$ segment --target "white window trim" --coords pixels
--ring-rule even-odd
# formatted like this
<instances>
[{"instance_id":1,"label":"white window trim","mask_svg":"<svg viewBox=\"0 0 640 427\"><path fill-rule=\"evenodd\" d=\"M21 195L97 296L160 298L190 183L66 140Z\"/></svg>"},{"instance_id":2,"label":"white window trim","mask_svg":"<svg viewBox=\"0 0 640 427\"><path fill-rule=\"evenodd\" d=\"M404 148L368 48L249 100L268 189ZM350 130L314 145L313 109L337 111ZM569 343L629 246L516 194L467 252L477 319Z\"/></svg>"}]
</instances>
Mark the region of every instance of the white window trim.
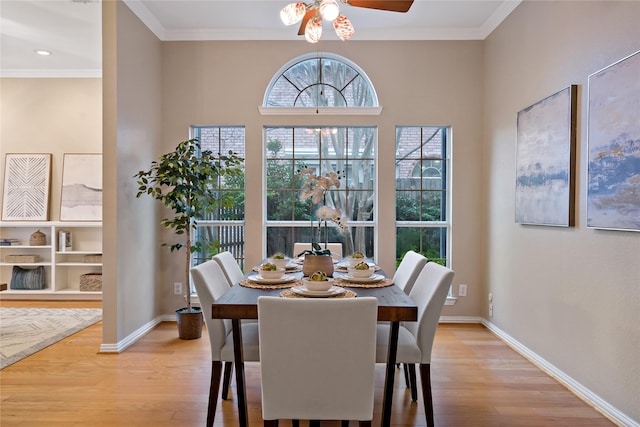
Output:
<instances>
[{"instance_id":1,"label":"white window trim","mask_svg":"<svg viewBox=\"0 0 640 427\"><path fill-rule=\"evenodd\" d=\"M266 116L293 116L302 115L309 116L324 115L347 116L379 116L382 112L383 107L379 106L380 107L269 107L259 106L258 109L261 115Z\"/></svg>"}]
</instances>

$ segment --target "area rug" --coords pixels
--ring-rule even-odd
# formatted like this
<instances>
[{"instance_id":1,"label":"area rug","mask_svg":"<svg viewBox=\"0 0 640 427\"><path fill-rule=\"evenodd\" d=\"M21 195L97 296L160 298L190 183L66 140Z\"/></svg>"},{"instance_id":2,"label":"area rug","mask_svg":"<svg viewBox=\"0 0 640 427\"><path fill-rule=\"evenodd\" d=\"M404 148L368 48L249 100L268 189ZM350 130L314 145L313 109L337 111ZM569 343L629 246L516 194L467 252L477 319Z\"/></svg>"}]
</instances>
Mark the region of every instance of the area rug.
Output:
<instances>
[{"instance_id":1,"label":"area rug","mask_svg":"<svg viewBox=\"0 0 640 427\"><path fill-rule=\"evenodd\" d=\"M0 309L0 370L87 327L96 323L102 319L102 309L72 308L4 308Z\"/></svg>"}]
</instances>

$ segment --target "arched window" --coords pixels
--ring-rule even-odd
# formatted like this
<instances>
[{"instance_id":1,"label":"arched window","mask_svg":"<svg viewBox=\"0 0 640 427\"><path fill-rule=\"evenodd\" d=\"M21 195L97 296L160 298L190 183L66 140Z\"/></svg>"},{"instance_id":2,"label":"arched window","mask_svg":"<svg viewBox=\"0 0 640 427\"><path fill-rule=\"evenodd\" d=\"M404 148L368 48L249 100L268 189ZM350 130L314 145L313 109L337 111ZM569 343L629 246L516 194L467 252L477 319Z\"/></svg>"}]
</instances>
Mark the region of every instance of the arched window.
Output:
<instances>
[{"instance_id":1,"label":"arched window","mask_svg":"<svg viewBox=\"0 0 640 427\"><path fill-rule=\"evenodd\" d=\"M268 108L321 108L325 107L354 108L379 107L377 95L371 82L362 69L348 59L332 53L312 53L298 57L286 64L275 74L266 90L261 111L265 112Z\"/></svg>"}]
</instances>

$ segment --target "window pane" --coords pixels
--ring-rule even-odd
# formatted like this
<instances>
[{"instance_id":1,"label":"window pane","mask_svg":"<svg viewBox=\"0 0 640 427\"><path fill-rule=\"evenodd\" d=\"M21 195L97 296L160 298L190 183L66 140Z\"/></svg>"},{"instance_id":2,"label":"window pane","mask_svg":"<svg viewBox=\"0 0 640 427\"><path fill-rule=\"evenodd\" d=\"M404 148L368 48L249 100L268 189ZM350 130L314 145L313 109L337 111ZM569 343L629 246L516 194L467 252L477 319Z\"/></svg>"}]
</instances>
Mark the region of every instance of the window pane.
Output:
<instances>
[{"instance_id":1,"label":"window pane","mask_svg":"<svg viewBox=\"0 0 640 427\"><path fill-rule=\"evenodd\" d=\"M316 228L318 223L316 212L320 206L325 205L340 211L341 223L350 229L349 221L359 221L374 222L375 160L375 147L376 137L375 128L326 127L320 128L299 127L301 128L266 128L265 133L267 141L266 163L267 167L267 221L313 221ZM321 202L312 205L311 198L300 200L305 179L300 172L307 169L313 170L313 175L325 176L329 172L337 173L340 185L334 186L324 192ZM320 242L327 238L334 242L345 242L345 251L357 244L368 249L367 235L359 232L348 232L344 235L335 223L330 221L325 235L323 229ZM275 160L274 155L279 151L273 146L276 136L292 135L292 160ZM318 242L317 230L305 237ZM296 237L291 233L278 237L289 239ZM268 225L269 228L291 228L286 225L280 226ZM360 142L354 146L353 140ZM301 229L297 223L296 231ZM273 149L269 151L269 144Z\"/></svg>"},{"instance_id":2,"label":"window pane","mask_svg":"<svg viewBox=\"0 0 640 427\"><path fill-rule=\"evenodd\" d=\"M446 211L443 202L443 192L427 191L422 193L421 221L442 221L446 219L445 215Z\"/></svg>"},{"instance_id":3,"label":"window pane","mask_svg":"<svg viewBox=\"0 0 640 427\"><path fill-rule=\"evenodd\" d=\"M410 221L418 223L413 227L397 226L397 255L399 260L409 250L414 250L446 264L448 223L445 227L431 227L429 223L448 221L447 190L447 142L448 128L435 126L397 127L396 135L396 220L404 222Z\"/></svg>"},{"instance_id":4,"label":"window pane","mask_svg":"<svg viewBox=\"0 0 640 427\"><path fill-rule=\"evenodd\" d=\"M269 107L363 107L378 106L378 102L375 92L371 83L355 64L337 55L325 52L322 56L314 55L310 57L306 54L297 63L280 70L280 74L267 90L265 105Z\"/></svg>"},{"instance_id":5,"label":"window pane","mask_svg":"<svg viewBox=\"0 0 640 427\"><path fill-rule=\"evenodd\" d=\"M445 265L446 261L447 240L446 242L447 231L446 227L425 228L415 227L400 227L397 229L396 252L397 259L401 260L406 252L410 250L420 253L432 261Z\"/></svg>"},{"instance_id":6,"label":"window pane","mask_svg":"<svg viewBox=\"0 0 640 427\"><path fill-rule=\"evenodd\" d=\"M245 177L243 173L237 176L229 176L221 177L216 187L217 197L214 201L216 209L213 213L201 216L194 237L194 242L201 242L202 250L194 253L192 259L194 265L208 259L215 253L226 250L230 250L242 265L244 258L244 225L234 224L225 224L225 221L243 221L245 217ZM231 126L199 126L192 128L192 136L199 139L203 150L209 150L216 155L228 155L229 151L233 151L241 158L245 158L245 127ZM205 222L215 222L215 224L209 224Z\"/></svg>"}]
</instances>

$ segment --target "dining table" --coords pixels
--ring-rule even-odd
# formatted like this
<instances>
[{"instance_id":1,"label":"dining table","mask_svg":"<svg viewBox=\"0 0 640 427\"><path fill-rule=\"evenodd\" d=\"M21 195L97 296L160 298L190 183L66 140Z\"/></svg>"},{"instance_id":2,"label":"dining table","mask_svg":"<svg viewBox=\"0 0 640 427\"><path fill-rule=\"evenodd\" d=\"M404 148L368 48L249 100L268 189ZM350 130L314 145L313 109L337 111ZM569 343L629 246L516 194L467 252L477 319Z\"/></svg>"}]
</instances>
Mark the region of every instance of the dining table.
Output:
<instances>
[{"instance_id":1,"label":"dining table","mask_svg":"<svg viewBox=\"0 0 640 427\"><path fill-rule=\"evenodd\" d=\"M363 280L356 283L350 283L338 267L334 275L334 283L344 288L351 297L376 297L378 304L377 321L382 322L390 322L390 329L384 388L383 407L381 421L382 427L389 427L391 419L391 409L395 376L398 336L400 322L417 321L417 305L405 292L392 282L378 266L375 274L384 276L385 283L374 287L363 285ZM240 283L233 284L226 293L212 304L212 319L231 319L232 330L239 425L244 427L248 424L241 321L248 319L258 319L258 297L263 296L286 296L283 292L289 292L289 296L295 296L285 286L253 285L257 269L252 269ZM299 283L303 276L300 268L287 272L288 278Z\"/></svg>"}]
</instances>

